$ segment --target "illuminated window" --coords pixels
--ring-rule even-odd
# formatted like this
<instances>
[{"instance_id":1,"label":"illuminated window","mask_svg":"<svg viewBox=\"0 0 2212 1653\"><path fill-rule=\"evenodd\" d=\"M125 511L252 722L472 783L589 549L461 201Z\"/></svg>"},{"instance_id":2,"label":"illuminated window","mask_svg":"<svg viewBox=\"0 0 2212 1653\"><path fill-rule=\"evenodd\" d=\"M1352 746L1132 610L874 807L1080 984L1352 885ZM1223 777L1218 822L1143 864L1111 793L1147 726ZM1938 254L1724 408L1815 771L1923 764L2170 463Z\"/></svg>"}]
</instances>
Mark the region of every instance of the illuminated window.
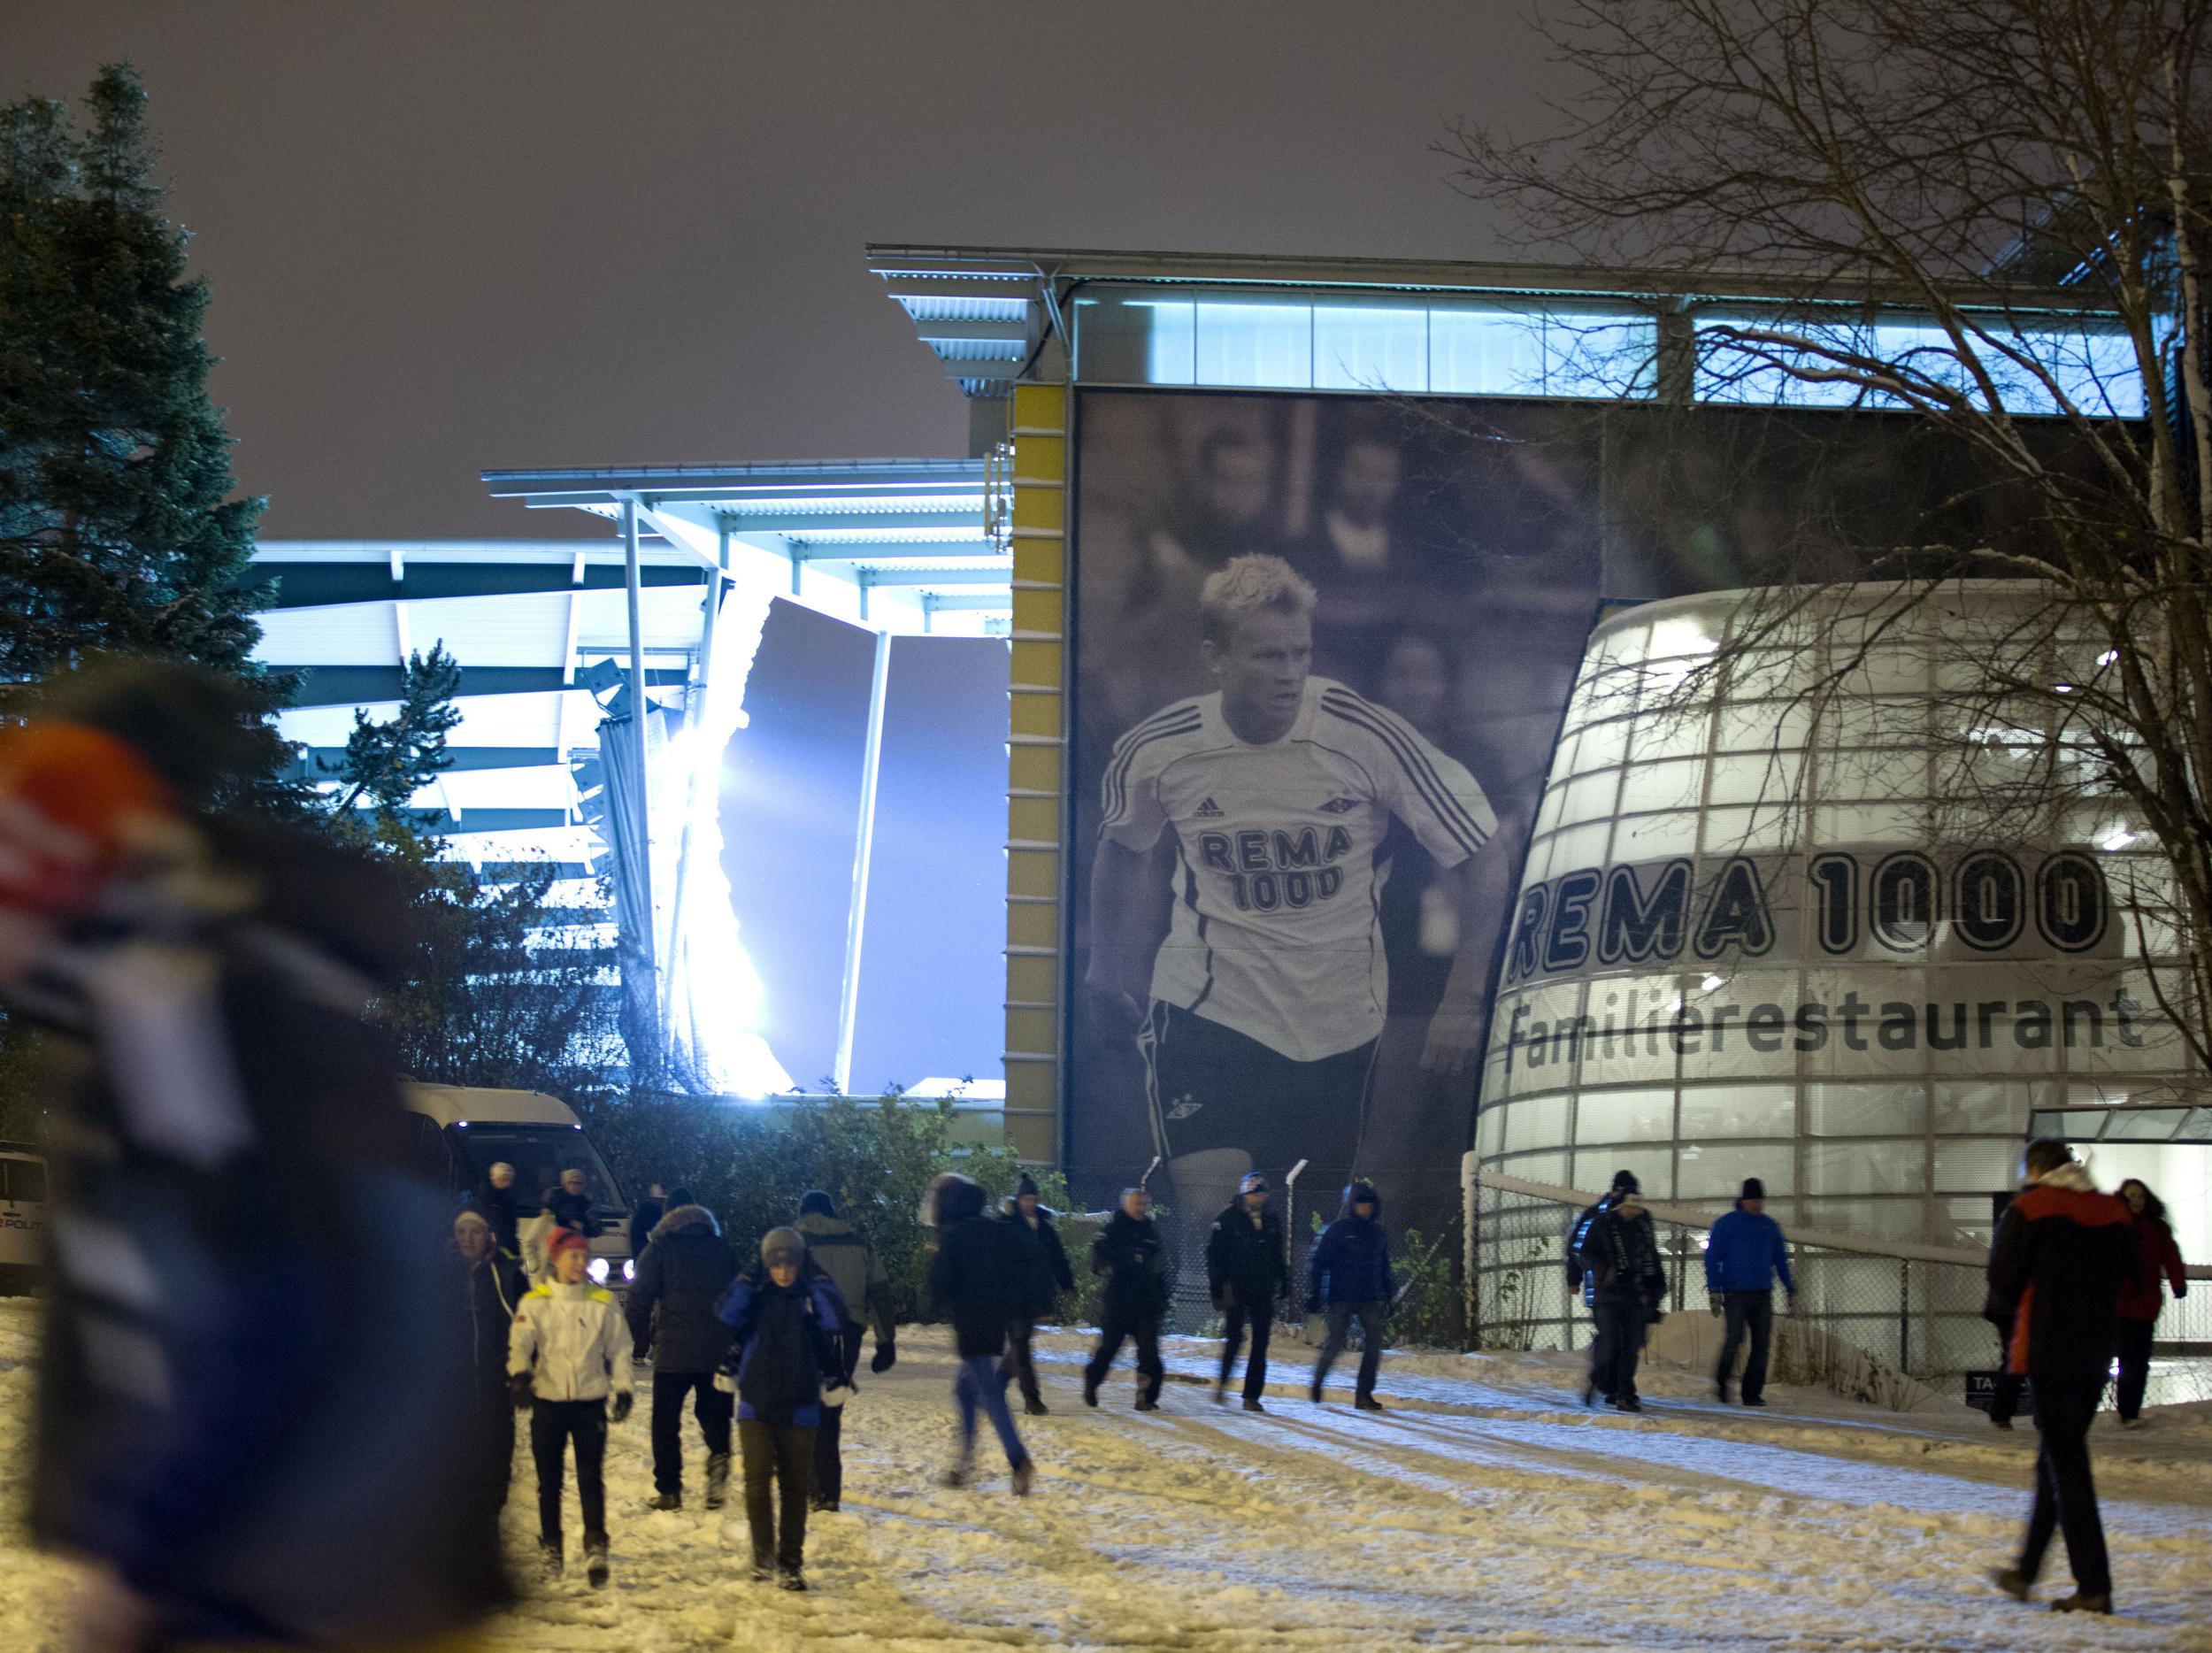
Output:
<instances>
[{"instance_id":1,"label":"illuminated window","mask_svg":"<svg viewBox=\"0 0 2212 1653\"><path fill-rule=\"evenodd\" d=\"M1429 311L1419 307L1358 306L1322 302L1313 307L1314 385L1319 388L1422 392L1430 388Z\"/></svg>"},{"instance_id":2,"label":"illuminated window","mask_svg":"<svg viewBox=\"0 0 2212 1653\"><path fill-rule=\"evenodd\" d=\"M1313 381L1313 307L1310 303L1235 302L1200 302L1195 304L1195 383L1228 387L1310 388Z\"/></svg>"}]
</instances>

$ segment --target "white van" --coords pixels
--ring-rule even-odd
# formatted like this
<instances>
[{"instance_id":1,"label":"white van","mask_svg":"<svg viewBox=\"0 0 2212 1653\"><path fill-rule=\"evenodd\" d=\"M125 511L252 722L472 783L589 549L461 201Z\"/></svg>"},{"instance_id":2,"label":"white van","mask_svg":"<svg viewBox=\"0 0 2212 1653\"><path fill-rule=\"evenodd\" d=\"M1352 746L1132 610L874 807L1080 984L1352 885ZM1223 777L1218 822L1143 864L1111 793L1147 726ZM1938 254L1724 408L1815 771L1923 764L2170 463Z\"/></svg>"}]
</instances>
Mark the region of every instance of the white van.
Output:
<instances>
[{"instance_id":1,"label":"white van","mask_svg":"<svg viewBox=\"0 0 2212 1653\"><path fill-rule=\"evenodd\" d=\"M43 1156L29 1144L0 1140L0 1295L27 1295L42 1282L44 1265L43 1246L47 1201L47 1166Z\"/></svg>"},{"instance_id":2,"label":"white van","mask_svg":"<svg viewBox=\"0 0 2212 1653\"><path fill-rule=\"evenodd\" d=\"M403 1089L409 1115L411 1158L452 1191L457 1203L482 1185L493 1163L505 1162L515 1169L512 1194L518 1214L525 1223L540 1211L542 1196L567 1169L581 1169L603 1232L591 1242L590 1278L619 1288L635 1273L628 1240L629 1203L572 1111L554 1096L526 1091L407 1083Z\"/></svg>"}]
</instances>

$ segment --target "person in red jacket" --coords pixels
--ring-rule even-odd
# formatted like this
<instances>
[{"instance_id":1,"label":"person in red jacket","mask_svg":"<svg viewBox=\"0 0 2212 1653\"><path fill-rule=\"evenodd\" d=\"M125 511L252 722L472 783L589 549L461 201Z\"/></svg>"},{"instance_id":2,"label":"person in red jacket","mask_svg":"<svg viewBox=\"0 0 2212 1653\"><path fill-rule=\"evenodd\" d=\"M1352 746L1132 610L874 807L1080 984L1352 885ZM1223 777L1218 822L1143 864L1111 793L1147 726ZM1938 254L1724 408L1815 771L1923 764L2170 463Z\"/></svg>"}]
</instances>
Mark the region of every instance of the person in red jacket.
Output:
<instances>
[{"instance_id":1,"label":"person in red jacket","mask_svg":"<svg viewBox=\"0 0 2212 1653\"><path fill-rule=\"evenodd\" d=\"M2133 1213L2139 1249L2139 1267L2125 1282L2119 1295L2117 1408L2124 1428L2139 1428L2149 1370L2154 1330L2162 1307L2162 1275L2170 1282L2175 1299L2186 1295L2187 1283L2183 1260L2166 1219L2164 1204L2143 1181L2132 1178L2123 1182L2118 1192Z\"/></svg>"},{"instance_id":2,"label":"person in red jacket","mask_svg":"<svg viewBox=\"0 0 2212 1653\"><path fill-rule=\"evenodd\" d=\"M2034 1501L2019 1560L1994 1575L1997 1586L2016 1600L2026 1601L2054 1533L2062 1530L2077 1592L2053 1603L2056 1611L2111 1613L2111 1577L2091 1469L2087 1437L2106 1381L2122 1284L2136 1267L2137 1249L2129 1209L2119 1198L2101 1193L2062 1141L2044 1137L2029 1143L2023 1159L2024 1189L2005 1209L1991 1249L1985 1319L2011 1328L2006 1370L2024 1372L2032 1383L2039 1442Z\"/></svg>"}]
</instances>

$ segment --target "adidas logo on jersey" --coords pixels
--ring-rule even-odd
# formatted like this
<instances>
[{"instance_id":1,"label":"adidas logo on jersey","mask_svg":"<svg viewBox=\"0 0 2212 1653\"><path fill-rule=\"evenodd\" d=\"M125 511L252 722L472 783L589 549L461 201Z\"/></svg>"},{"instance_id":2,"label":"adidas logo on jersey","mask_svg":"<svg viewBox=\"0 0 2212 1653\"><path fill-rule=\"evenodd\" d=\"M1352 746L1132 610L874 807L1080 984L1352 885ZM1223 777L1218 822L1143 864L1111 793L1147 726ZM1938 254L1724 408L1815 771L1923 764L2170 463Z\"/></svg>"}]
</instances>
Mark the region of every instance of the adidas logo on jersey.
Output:
<instances>
[{"instance_id":1,"label":"adidas logo on jersey","mask_svg":"<svg viewBox=\"0 0 2212 1653\"><path fill-rule=\"evenodd\" d=\"M1202 803L1194 812L1196 819L1220 819L1226 815L1210 795Z\"/></svg>"},{"instance_id":2,"label":"adidas logo on jersey","mask_svg":"<svg viewBox=\"0 0 2212 1653\"><path fill-rule=\"evenodd\" d=\"M1361 808L1361 803L1356 798L1340 796L1324 803L1318 807L1324 812L1340 814L1348 813Z\"/></svg>"}]
</instances>

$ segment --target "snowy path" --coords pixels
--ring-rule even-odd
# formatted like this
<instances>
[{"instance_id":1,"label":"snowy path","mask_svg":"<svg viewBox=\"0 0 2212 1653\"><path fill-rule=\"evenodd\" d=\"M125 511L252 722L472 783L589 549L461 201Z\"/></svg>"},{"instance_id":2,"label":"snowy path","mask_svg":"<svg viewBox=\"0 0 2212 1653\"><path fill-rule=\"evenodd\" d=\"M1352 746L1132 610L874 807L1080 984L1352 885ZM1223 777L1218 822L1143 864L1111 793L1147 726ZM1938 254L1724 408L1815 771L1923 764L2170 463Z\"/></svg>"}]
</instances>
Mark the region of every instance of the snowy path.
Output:
<instances>
[{"instance_id":1,"label":"snowy path","mask_svg":"<svg viewBox=\"0 0 2212 1653\"><path fill-rule=\"evenodd\" d=\"M812 1593L794 1597L743 1582L743 1514L651 1513L643 1414L615 1432L610 1476L617 1579L603 1595L572 1582L537 1595L494 1627L491 1646L509 1650L848 1647L942 1649L1038 1645L1189 1650L1327 1648L2145 1649L2212 1650L2212 1416L2170 1411L2140 1436L2098 1432L2099 1472L2125 1617L2093 1624L2012 1605L1989 1589L1985 1571L2008 1557L2024 1512L2032 1433L2001 1436L1963 1411L1905 1419L1786 1389L1765 1416L1702 1403L1688 1374L1653 1372L1643 1418L1586 1413L1573 1403L1574 1365L1555 1355L1386 1361L1383 1415L1355 1413L1345 1390L1317 1409L1302 1400L1306 1351L1286 1350L1264 1417L1215 1407L1202 1388L1171 1382L1159 1416L1135 1415L1125 1364L1094 1413L1079 1406L1075 1337L1047 1338L1048 1419L1021 1421L1043 1472L1034 1498L1013 1500L993 1449L979 1489L949 1493L932 1484L949 1452L950 1359L941 1334L915 1330L894 1373L864 1380L849 1426L846 1513L818 1519L809 1545ZM16 1646L50 1647L64 1569L0 1540L0 1611L34 1633ZM28 1372L0 1368L0 1464L19 1481ZM527 1461L518 1460L509 1526L518 1554L527 1553L534 1506ZM1209 1372L1205 1345L1176 1341L1170 1363L1179 1378Z\"/></svg>"}]
</instances>

